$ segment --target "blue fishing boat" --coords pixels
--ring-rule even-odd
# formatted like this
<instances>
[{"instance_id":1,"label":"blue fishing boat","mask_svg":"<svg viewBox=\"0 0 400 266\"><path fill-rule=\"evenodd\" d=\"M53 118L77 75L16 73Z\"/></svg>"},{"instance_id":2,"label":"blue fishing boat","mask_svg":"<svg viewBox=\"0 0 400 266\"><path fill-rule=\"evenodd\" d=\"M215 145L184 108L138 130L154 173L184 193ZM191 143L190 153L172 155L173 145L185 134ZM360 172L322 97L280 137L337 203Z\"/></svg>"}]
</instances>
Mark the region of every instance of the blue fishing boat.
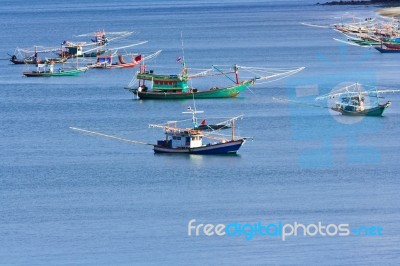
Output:
<instances>
[{"instance_id":1,"label":"blue fishing boat","mask_svg":"<svg viewBox=\"0 0 400 266\"><path fill-rule=\"evenodd\" d=\"M154 144L122 138L117 136L111 135L74 127L70 127L70 129L98 136L116 139L123 141L132 143L153 146L154 153L185 154L213 155L222 154L236 154L237 152L246 141L249 138L235 136L234 131L235 121L243 116L238 116L228 119L231 123L231 132L230 136L225 136L221 134L216 134L213 132L206 133L202 130L196 129L194 127L182 128L177 128L177 123L183 121L170 121L165 124L150 124L149 127L156 128L162 128L165 133L165 139L159 140ZM207 138L210 141L202 141Z\"/></svg>"},{"instance_id":2,"label":"blue fishing boat","mask_svg":"<svg viewBox=\"0 0 400 266\"><path fill-rule=\"evenodd\" d=\"M154 145L154 152L157 153L192 154L227 154L236 153L245 142L247 138L241 137L235 137L234 132L235 125L235 120L243 117L241 116L234 117L215 125L209 127L198 125L195 114L204 112L202 111L198 111L189 107L187 112L183 113L191 113L193 126L190 128L179 128L175 125L178 121L167 122L165 125L151 124L150 127L155 127L165 129L165 140L158 140L156 145ZM229 127L227 124L228 120L230 122L231 132L230 138L224 137L220 134L216 135L213 128L217 131ZM213 142L204 143L203 139L209 139ZM203 132L207 130L211 130L214 132L206 133Z\"/></svg>"},{"instance_id":3,"label":"blue fishing boat","mask_svg":"<svg viewBox=\"0 0 400 266\"><path fill-rule=\"evenodd\" d=\"M225 154L236 153L245 142L245 138L234 139L228 140L221 140L220 142L214 143L203 144L203 139L206 135L200 130L190 129L179 129L172 127L165 127L166 140L159 140L155 146L154 144L154 153L192 154Z\"/></svg>"}]
</instances>

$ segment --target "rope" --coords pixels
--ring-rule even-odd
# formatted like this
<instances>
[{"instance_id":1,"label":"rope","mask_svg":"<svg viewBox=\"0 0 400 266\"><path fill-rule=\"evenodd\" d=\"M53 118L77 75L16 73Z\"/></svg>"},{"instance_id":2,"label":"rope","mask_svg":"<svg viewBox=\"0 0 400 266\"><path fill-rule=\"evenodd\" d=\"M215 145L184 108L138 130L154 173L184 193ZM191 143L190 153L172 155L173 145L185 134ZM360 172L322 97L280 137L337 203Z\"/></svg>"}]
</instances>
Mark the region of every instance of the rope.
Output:
<instances>
[{"instance_id":1,"label":"rope","mask_svg":"<svg viewBox=\"0 0 400 266\"><path fill-rule=\"evenodd\" d=\"M91 131L79 128L73 127L68 127L73 130L87 133L99 136L116 139L119 140L127 142L130 142L136 144L149 145L153 146L153 144L143 142L127 139L121 138L116 136L110 135L105 134L93 131Z\"/></svg>"}]
</instances>

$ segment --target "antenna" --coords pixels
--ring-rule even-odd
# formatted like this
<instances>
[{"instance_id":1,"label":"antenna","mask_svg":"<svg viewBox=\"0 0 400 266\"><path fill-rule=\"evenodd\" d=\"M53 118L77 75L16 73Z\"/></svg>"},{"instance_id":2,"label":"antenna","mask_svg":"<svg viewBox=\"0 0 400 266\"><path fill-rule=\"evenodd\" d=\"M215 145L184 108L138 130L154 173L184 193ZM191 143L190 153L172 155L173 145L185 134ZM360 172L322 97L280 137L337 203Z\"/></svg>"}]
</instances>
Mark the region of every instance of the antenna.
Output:
<instances>
[{"instance_id":1,"label":"antenna","mask_svg":"<svg viewBox=\"0 0 400 266\"><path fill-rule=\"evenodd\" d=\"M183 33L181 30L181 45L182 55L183 63L185 66L185 61L184 50L183 37Z\"/></svg>"},{"instance_id":2,"label":"antenna","mask_svg":"<svg viewBox=\"0 0 400 266\"><path fill-rule=\"evenodd\" d=\"M194 115L200 113L204 113L204 111L198 111L197 112L194 98L194 94L193 97L193 106L194 104L193 110L190 105L189 107L188 105L187 110L187 111L181 113L188 114L192 114L192 118L193 128L196 128L198 125L197 121L197 117Z\"/></svg>"}]
</instances>

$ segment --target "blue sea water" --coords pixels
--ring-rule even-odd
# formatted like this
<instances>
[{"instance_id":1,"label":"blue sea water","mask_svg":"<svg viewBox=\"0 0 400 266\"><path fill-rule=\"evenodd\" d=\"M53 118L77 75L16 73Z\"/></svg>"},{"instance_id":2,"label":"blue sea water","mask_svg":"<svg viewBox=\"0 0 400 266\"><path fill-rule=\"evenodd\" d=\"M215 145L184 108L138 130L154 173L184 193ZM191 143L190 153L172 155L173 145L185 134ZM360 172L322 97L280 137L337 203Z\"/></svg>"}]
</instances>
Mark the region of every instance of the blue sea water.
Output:
<instances>
[{"instance_id":1,"label":"blue sea water","mask_svg":"<svg viewBox=\"0 0 400 266\"><path fill-rule=\"evenodd\" d=\"M136 71L131 69L91 70L78 77L32 79L21 76L30 66L12 65L6 60L0 61L0 148L0 265L339 265L395 265L400 263L399 155L399 127L400 96L388 93L385 99L394 102L382 117L365 117L359 120L330 113L327 109L279 103L273 97L307 101L347 82L357 82L399 89L399 55L380 54L376 50L347 46L333 41L341 35L328 29L306 27L299 23L331 24L352 16L370 17L375 15L376 7L344 6L316 6L313 1L210 1L101 1L40 1L33 3L18 1L2 1L0 8L1 58L7 58L16 48L37 45L56 46L75 35L99 30L114 31L138 31L135 40L149 40L147 44L137 48L146 51L163 50L162 55L148 64L157 71L165 70L172 74L180 70L175 57L182 55L181 38L182 32L185 60L191 68L209 68L212 64L275 67L307 67L304 71L287 79L255 86L233 99L196 100L197 108L205 111L204 115L225 117L243 114L245 119L238 121L237 133L251 137L235 156L181 156L155 155L150 147L81 134L70 130L70 125L151 143L162 137L162 131L148 128L148 124L188 118L181 113L193 101L138 101L124 88ZM257 235L249 241L245 236L188 236L188 222L193 219L199 224L263 223L348 224L352 230L361 226L383 228L382 235L351 234L347 236L291 236L284 241L279 237Z\"/></svg>"}]
</instances>

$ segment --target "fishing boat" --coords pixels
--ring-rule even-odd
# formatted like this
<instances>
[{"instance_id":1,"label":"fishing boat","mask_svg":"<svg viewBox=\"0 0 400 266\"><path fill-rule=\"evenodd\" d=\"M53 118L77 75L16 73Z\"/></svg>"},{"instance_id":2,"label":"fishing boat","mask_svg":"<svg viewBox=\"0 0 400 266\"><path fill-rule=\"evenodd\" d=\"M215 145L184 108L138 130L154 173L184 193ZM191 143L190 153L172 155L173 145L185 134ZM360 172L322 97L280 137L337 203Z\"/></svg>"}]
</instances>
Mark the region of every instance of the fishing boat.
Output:
<instances>
[{"instance_id":1,"label":"fishing boat","mask_svg":"<svg viewBox=\"0 0 400 266\"><path fill-rule=\"evenodd\" d=\"M199 123L198 124L198 119L195 114L202 113L204 112L202 111L198 111L197 112L196 107L194 103L194 108L188 107L186 112L182 112L184 113L193 115L192 116L192 128L196 130L213 131L218 131L224 129L230 128L230 119L214 124L207 124L207 120L205 119L201 119L203 120ZM240 118L242 116L237 116L236 119ZM194 99L193 97L193 102L195 102Z\"/></svg>"},{"instance_id":2,"label":"fishing boat","mask_svg":"<svg viewBox=\"0 0 400 266\"><path fill-rule=\"evenodd\" d=\"M210 137L209 135L203 133L203 131L194 129L182 129L171 126L149 125L152 127L162 127L165 131L165 140L158 140L156 145L154 145L154 152L157 153L191 154L229 154L236 153L245 142L247 138L236 138L232 135L231 139L212 137L213 141L217 138L218 142L211 142L207 144L203 144L203 138Z\"/></svg>"},{"instance_id":3,"label":"fishing boat","mask_svg":"<svg viewBox=\"0 0 400 266\"><path fill-rule=\"evenodd\" d=\"M55 69L54 68L54 64L50 64L46 63L44 64L37 64L36 69L36 70L31 71L27 72L23 72L22 74L27 77L43 77L62 76L76 76L84 72L88 69L87 67L67 68L62 67Z\"/></svg>"},{"instance_id":4,"label":"fishing boat","mask_svg":"<svg viewBox=\"0 0 400 266\"><path fill-rule=\"evenodd\" d=\"M205 120L202 121L205 121L201 123L193 129L199 130L210 131L217 130L226 129L230 128L230 125L224 124L206 124Z\"/></svg>"},{"instance_id":5,"label":"fishing boat","mask_svg":"<svg viewBox=\"0 0 400 266\"><path fill-rule=\"evenodd\" d=\"M99 31L94 33L82 34L75 37L85 37L94 36L94 38L91 38L90 42L84 41L63 41L60 56L65 57L96 57L100 55L104 54L109 50L105 48L111 43L109 42L132 35L135 32L129 32L125 31L121 32L107 32L103 31Z\"/></svg>"},{"instance_id":6,"label":"fishing boat","mask_svg":"<svg viewBox=\"0 0 400 266\"><path fill-rule=\"evenodd\" d=\"M355 116L382 116L383 112L391 105L391 101L387 101L386 103L380 103L378 99L383 98L380 94L389 93L393 93L400 92L400 90L386 89L383 90L376 87L370 87L373 89L366 90L362 87L369 87L369 86L358 84L360 83L355 83L331 92L325 95L320 96L315 99L318 100L324 100L329 99L340 98L340 101L335 101L334 106L330 107L331 110L341 113L342 115Z\"/></svg>"},{"instance_id":7,"label":"fishing boat","mask_svg":"<svg viewBox=\"0 0 400 266\"><path fill-rule=\"evenodd\" d=\"M294 74L304 69L303 67L292 69L270 69L262 68L240 67L234 64L233 69L222 70L219 66L214 66L210 69L204 70L199 73L194 74L190 74L186 66L183 58L178 57L177 61L182 62L182 70L180 74L176 75L157 74L152 70L147 70L145 64L141 64L139 70L128 86L128 89L140 99L192 99L193 97L197 99L210 98L230 98L235 97L250 86L256 84L254 82L269 79L280 79ZM221 87L215 86L203 90L189 86L189 80L196 78L211 76L220 75L227 77L233 84ZM253 77L240 81L239 78L239 69L247 70L252 73ZM136 81L138 81L137 87L133 87ZM264 76L258 73L265 71ZM234 77L228 76L233 74Z\"/></svg>"},{"instance_id":8,"label":"fishing boat","mask_svg":"<svg viewBox=\"0 0 400 266\"><path fill-rule=\"evenodd\" d=\"M155 153L184 154L214 155L223 154L236 154L237 152L246 141L249 138L235 136L234 127L235 129L235 121L243 116L229 118L231 125L231 133L229 137L219 134L205 133L201 130L195 129L193 127L181 128L177 127L178 121L169 121L165 124L150 124L149 127L154 128L160 128L164 130L165 135L165 139L158 140L156 144L147 143L119 137L75 127L70 127L70 129L81 132L104 137L116 139L136 144L151 145ZM208 139L210 141L204 141L204 139Z\"/></svg>"},{"instance_id":9,"label":"fishing boat","mask_svg":"<svg viewBox=\"0 0 400 266\"><path fill-rule=\"evenodd\" d=\"M89 63L87 66L90 68L111 69L118 68L132 68L136 66L143 60L149 60L156 57L157 56L161 53L161 50L160 50L150 54L142 54L132 53L123 55L116 52L111 54L103 55L98 56L95 63ZM124 57L127 57L125 56L129 56L132 58L130 62L125 61ZM119 59L117 62L113 62L113 61L115 57Z\"/></svg>"},{"instance_id":10,"label":"fishing boat","mask_svg":"<svg viewBox=\"0 0 400 266\"><path fill-rule=\"evenodd\" d=\"M40 46L35 46L32 48L16 48L13 55L10 55L10 61L14 64L42 64L51 62L54 63L63 63L67 61L68 57L58 57L50 56L50 54L55 52L60 51L60 48L47 48Z\"/></svg>"},{"instance_id":11,"label":"fishing boat","mask_svg":"<svg viewBox=\"0 0 400 266\"><path fill-rule=\"evenodd\" d=\"M328 25L316 25L308 23L301 23L306 26L325 28L329 28L341 33L346 36L346 40L334 38L335 41L361 47L373 47L383 53L398 53L400 48L400 40L399 23L395 20L387 21L383 20L375 21L375 19L368 18L356 22L353 18L353 22ZM386 47L381 47L383 43Z\"/></svg>"},{"instance_id":12,"label":"fishing boat","mask_svg":"<svg viewBox=\"0 0 400 266\"><path fill-rule=\"evenodd\" d=\"M359 46L366 46L368 47L378 45L381 43L381 40L378 38L374 36L362 33L352 34L348 34L341 32L341 34L345 36L347 39L348 40L343 40L335 38L332 38L335 40L340 42L345 43L352 45Z\"/></svg>"}]
</instances>

